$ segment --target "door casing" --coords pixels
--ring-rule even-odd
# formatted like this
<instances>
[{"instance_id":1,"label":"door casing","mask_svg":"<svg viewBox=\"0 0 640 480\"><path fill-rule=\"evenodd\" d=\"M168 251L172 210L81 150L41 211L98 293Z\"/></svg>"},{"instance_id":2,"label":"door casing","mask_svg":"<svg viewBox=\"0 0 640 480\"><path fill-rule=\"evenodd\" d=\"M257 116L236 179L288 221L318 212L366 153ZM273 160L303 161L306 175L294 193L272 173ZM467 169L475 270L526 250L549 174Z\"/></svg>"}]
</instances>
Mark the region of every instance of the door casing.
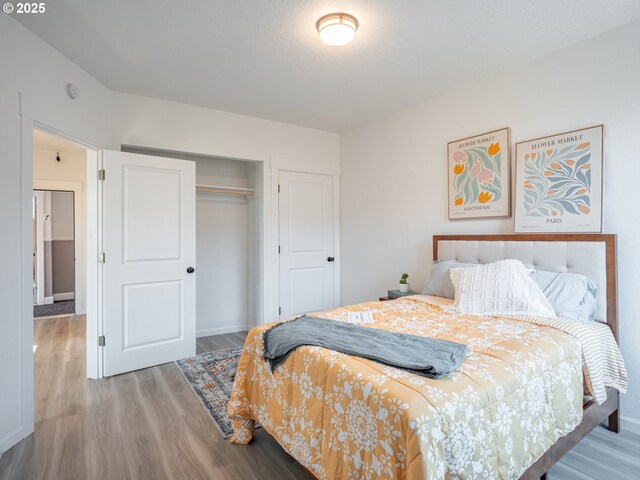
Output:
<instances>
[{"instance_id":1,"label":"door casing","mask_svg":"<svg viewBox=\"0 0 640 480\"><path fill-rule=\"evenodd\" d=\"M87 235L86 242L87 252L97 251L98 207L97 203L96 182L98 167L96 146L82 140L34 118L32 107L22 93L18 93L18 107L17 116L20 127L20 232L20 266L17 280L20 286L19 314L20 318L20 331L19 352L16 365L20 372L20 426L0 442L0 452L4 451L22 439L33 433L35 422L33 328L33 300L32 219L33 197L33 130L38 129L83 146L87 149ZM97 309L91 311L90 307L96 305L99 277L97 268L93 268L92 262L87 262L87 377L98 378L98 348L91 348L91 339L96 339L98 334Z\"/></svg>"}]
</instances>

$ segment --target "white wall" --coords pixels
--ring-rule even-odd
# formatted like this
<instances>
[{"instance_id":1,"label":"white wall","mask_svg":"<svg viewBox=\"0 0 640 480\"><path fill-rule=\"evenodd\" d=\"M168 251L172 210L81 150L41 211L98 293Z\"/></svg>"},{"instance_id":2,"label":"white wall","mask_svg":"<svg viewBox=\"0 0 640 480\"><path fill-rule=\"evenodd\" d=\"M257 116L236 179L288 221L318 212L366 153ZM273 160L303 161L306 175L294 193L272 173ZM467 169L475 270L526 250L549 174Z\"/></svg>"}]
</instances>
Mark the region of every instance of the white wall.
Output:
<instances>
[{"instance_id":1,"label":"white wall","mask_svg":"<svg viewBox=\"0 0 640 480\"><path fill-rule=\"evenodd\" d=\"M74 198L72 192L54 191L51 194L52 205L51 210L52 219L51 226L51 240L56 241L74 240ZM36 174L34 164L34 178Z\"/></svg>"},{"instance_id":2,"label":"white wall","mask_svg":"<svg viewBox=\"0 0 640 480\"><path fill-rule=\"evenodd\" d=\"M306 162L339 165L339 136L334 133L215 110L145 97L114 93L114 145L126 144L224 157L261 161L266 161L275 156Z\"/></svg>"},{"instance_id":3,"label":"white wall","mask_svg":"<svg viewBox=\"0 0 640 480\"><path fill-rule=\"evenodd\" d=\"M31 228L29 205L31 194L32 176L31 161L21 163L21 149L29 159L31 155L31 132L21 139L21 107L26 124L33 119L98 147L109 147L111 140L111 92L97 81L7 15L0 15L0 144L2 148L0 184L0 223L3 233L0 237L0 303L3 307L0 318L0 453L31 432L33 413L25 399L33 396L33 366L31 313L32 309L30 244ZM79 86L81 94L77 100L70 100L65 93L66 82L74 82ZM23 102L18 101L21 92Z\"/></svg>"},{"instance_id":4,"label":"white wall","mask_svg":"<svg viewBox=\"0 0 640 480\"><path fill-rule=\"evenodd\" d=\"M396 285L400 274L408 271L413 290L421 291L426 281L432 256L432 235L451 233L513 233L513 219L448 221L446 155L447 141L509 126L512 130L512 160L516 142L523 140L601 123L605 123L605 189L604 232L618 233L619 261L620 342L630 377L629 393L623 397L622 414L640 421L640 325L634 293L640 283L640 249L636 246L640 233L640 217L634 212L640 174L640 157L637 145L640 128L640 22L636 21L503 75L487 79L344 134L341 147L341 198L342 297L345 304L374 299Z\"/></svg>"},{"instance_id":5,"label":"white wall","mask_svg":"<svg viewBox=\"0 0 640 480\"><path fill-rule=\"evenodd\" d=\"M50 221L51 229L50 256L52 281L51 286L51 291L54 301L73 298L76 289L75 282L75 270L76 266L75 255L76 246L74 240L75 229L74 224L74 192L68 191L51 191L51 217ZM45 251L49 242L45 242Z\"/></svg>"}]
</instances>

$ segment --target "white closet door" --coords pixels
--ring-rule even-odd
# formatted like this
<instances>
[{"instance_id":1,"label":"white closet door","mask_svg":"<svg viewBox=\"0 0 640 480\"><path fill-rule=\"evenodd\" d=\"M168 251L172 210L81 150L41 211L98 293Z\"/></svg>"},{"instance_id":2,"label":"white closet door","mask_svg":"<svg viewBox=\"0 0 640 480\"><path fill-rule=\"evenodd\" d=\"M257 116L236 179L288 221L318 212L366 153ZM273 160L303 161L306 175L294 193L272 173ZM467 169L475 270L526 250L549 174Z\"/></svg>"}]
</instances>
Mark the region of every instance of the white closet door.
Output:
<instances>
[{"instance_id":1,"label":"white closet door","mask_svg":"<svg viewBox=\"0 0 640 480\"><path fill-rule=\"evenodd\" d=\"M44 226L45 222L44 205L45 192L41 191L33 191L34 211L34 228L36 232L35 237L34 254L34 288L35 292L34 299L34 304L41 305L45 304L45 267L44 254Z\"/></svg>"},{"instance_id":2,"label":"white closet door","mask_svg":"<svg viewBox=\"0 0 640 480\"><path fill-rule=\"evenodd\" d=\"M105 340L103 351L104 375L108 376L143 368L195 355L195 304L196 278L190 267L195 267L195 162L110 151L103 151L105 175L103 186L103 249L105 256L103 271L103 329Z\"/></svg>"},{"instance_id":3,"label":"white closet door","mask_svg":"<svg viewBox=\"0 0 640 480\"><path fill-rule=\"evenodd\" d=\"M333 308L335 295L334 269L335 265L334 259L333 204L332 177L325 175L279 172L279 226L280 266L279 270L280 284L280 318L286 318L296 315Z\"/></svg>"}]
</instances>

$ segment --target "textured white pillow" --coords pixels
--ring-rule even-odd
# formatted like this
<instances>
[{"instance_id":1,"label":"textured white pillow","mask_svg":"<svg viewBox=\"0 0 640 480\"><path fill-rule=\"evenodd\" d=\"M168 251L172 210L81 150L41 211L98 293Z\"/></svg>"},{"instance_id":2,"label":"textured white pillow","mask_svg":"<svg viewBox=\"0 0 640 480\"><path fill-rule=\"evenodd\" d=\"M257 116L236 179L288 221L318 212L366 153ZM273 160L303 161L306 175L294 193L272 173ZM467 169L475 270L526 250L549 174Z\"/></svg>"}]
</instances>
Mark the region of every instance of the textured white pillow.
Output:
<instances>
[{"instance_id":1,"label":"textured white pillow","mask_svg":"<svg viewBox=\"0 0 640 480\"><path fill-rule=\"evenodd\" d=\"M451 269L450 274L452 282L455 288L455 301L451 308L461 313L492 315L525 314L546 317L556 317L555 312L542 291L535 281L530 278L529 271L521 261L513 259L509 259L487 264L481 264L472 267Z\"/></svg>"}]
</instances>

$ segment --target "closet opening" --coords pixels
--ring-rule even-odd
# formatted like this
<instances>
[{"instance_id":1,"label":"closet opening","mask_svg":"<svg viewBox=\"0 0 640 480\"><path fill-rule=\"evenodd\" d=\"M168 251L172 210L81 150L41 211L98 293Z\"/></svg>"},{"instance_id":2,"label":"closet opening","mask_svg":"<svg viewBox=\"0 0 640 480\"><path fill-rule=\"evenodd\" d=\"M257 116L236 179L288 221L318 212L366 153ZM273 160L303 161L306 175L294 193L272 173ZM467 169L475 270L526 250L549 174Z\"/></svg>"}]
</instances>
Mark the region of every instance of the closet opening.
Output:
<instances>
[{"instance_id":1,"label":"closet opening","mask_svg":"<svg viewBox=\"0 0 640 480\"><path fill-rule=\"evenodd\" d=\"M135 146L123 145L120 149L125 152L193 161L196 165L196 275L196 337L203 337L245 331L259 324L261 268L261 257L263 237L263 163L249 160L172 151Z\"/></svg>"}]
</instances>

